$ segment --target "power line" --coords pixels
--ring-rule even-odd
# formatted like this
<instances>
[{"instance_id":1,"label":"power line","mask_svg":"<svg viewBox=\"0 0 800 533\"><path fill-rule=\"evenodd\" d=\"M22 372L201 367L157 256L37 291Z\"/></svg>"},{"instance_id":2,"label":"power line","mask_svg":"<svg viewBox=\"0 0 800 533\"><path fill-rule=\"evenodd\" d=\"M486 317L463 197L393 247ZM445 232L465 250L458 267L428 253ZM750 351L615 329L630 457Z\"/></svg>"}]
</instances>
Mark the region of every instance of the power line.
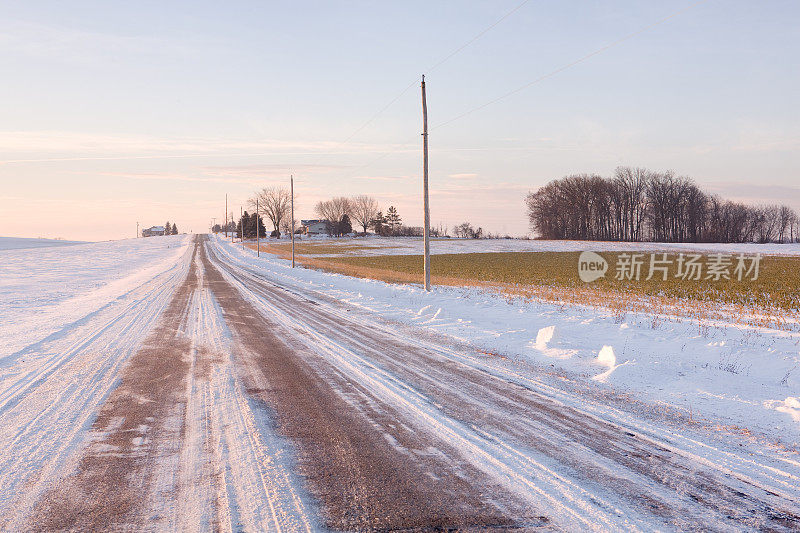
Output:
<instances>
[{"instance_id":1,"label":"power line","mask_svg":"<svg viewBox=\"0 0 800 533\"><path fill-rule=\"evenodd\" d=\"M531 0L525 0L519 4L466 42L454 50L425 71L427 74L439 67L487 33L530 1ZM375 113L344 140L334 146L339 147L346 144L373 122L419 82L416 78L385 105Z\"/></svg>"},{"instance_id":2,"label":"power line","mask_svg":"<svg viewBox=\"0 0 800 533\"><path fill-rule=\"evenodd\" d=\"M433 130L444 126L520 92L534 85L552 77L570 68L606 51L649 30L662 24L699 5L709 0L700 0L636 31L622 37L575 60L535 79L521 86L490 101L473 108L433 127Z\"/></svg>"},{"instance_id":3,"label":"power line","mask_svg":"<svg viewBox=\"0 0 800 533\"><path fill-rule=\"evenodd\" d=\"M524 0L524 1L508 12L499 19L479 33L471 39L434 65L425 71L427 74L447 61L481 37L529 2L529 0ZM416 83L416 79L414 83Z\"/></svg>"},{"instance_id":4,"label":"power line","mask_svg":"<svg viewBox=\"0 0 800 533\"><path fill-rule=\"evenodd\" d=\"M699 0L686 7L674 12L669 15L620 38L573 61L543 75L521 86L490 101L468 110L439 124L429 129L434 130L450 124L462 118L520 92L536 84L546 80L564 71L614 47L670 20L708 1L709 0ZM380 161L396 151L387 151L365 164L357 168L354 172L358 172ZM524 5L524 3L507 14L509 15ZM411 142L416 139L416 136L406 141Z\"/></svg>"}]
</instances>

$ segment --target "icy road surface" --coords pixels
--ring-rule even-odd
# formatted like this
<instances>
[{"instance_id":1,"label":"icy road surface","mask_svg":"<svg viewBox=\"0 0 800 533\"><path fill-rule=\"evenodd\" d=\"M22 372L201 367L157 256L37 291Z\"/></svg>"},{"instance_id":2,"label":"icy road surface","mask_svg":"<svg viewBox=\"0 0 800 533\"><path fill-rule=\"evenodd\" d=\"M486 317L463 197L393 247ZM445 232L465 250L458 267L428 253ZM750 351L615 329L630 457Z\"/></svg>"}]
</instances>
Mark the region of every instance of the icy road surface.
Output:
<instances>
[{"instance_id":1,"label":"icy road surface","mask_svg":"<svg viewBox=\"0 0 800 533\"><path fill-rule=\"evenodd\" d=\"M5 327L0 363L0 530L206 530L287 531L458 528L635 531L694 529L791 531L800 528L800 460L787 446L760 446L744 434L726 433L723 440L698 428L631 410L610 391L608 404L592 389L567 378L537 373L536 367L420 327L394 322L329 295L275 267L264 267L221 240L199 238L153 238L126 244L137 248L127 259L107 249L105 270L71 257L93 290L65 280L64 290L28 287L45 302L25 314L24 293L15 293L11 283L1 286L22 314ZM16 316L4 300L3 318Z\"/></svg>"}]
</instances>

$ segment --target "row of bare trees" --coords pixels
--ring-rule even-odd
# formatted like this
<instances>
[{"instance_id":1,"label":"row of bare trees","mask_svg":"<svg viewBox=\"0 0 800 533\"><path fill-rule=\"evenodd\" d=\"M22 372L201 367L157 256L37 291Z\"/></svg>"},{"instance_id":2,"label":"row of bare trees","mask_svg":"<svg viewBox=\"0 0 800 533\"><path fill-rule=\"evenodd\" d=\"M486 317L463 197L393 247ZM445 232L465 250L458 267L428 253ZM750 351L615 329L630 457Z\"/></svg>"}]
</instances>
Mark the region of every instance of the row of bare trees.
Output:
<instances>
[{"instance_id":1,"label":"row of bare trees","mask_svg":"<svg viewBox=\"0 0 800 533\"><path fill-rule=\"evenodd\" d=\"M315 210L320 218L328 221L329 225L328 230L332 235L340 236L353 231L352 222L362 229L362 233L366 233L368 229L373 229L378 235L394 235L399 233L403 225L395 207L390 206L386 214L381 211L378 203L373 197L365 195L359 195L351 198L345 197L337 197L316 203Z\"/></svg>"},{"instance_id":2,"label":"row of bare trees","mask_svg":"<svg viewBox=\"0 0 800 533\"><path fill-rule=\"evenodd\" d=\"M328 221L328 231L333 235L339 236L352 231L352 225L351 218L355 219L357 224L361 225L363 220L360 215L366 212L372 212L377 213L378 210L376 201L370 197L364 196L360 196L353 198L343 197L339 196L328 200L318 202L315 207L315 211L321 219ZM373 216L369 214L362 226L365 232Z\"/></svg>"},{"instance_id":3,"label":"row of bare trees","mask_svg":"<svg viewBox=\"0 0 800 533\"><path fill-rule=\"evenodd\" d=\"M390 207L386 215L383 215L375 198L365 195L359 195L354 197L337 197L316 203L315 210L319 217L329 222L328 230L330 234L339 236L353 231L351 220L366 233L369 228L373 229L379 234L386 235L394 234L401 226L401 220L394 207ZM247 202L250 209L269 220L272 226L271 236L280 238L281 232L289 233L291 224L290 217L291 197L289 189L279 187L268 187L260 190Z\"/></svg>"},{"instance_id":4,"label":"row of bare trees","mask_svg":"<svg viewBox=\"0 0 800 533\"><path fill-rule=\"evenodd\" d=\"M655 172L641 168L619 167L611 178L588 174L572 175L550 182L536 191L528 194L526 201L531 228L540 238L555 239L678 242L793 242L799 238L800 218L792 208L780 205L750 206L705 193L690 178L678 176L671 172Z\"/></svg>"}]
</instances>

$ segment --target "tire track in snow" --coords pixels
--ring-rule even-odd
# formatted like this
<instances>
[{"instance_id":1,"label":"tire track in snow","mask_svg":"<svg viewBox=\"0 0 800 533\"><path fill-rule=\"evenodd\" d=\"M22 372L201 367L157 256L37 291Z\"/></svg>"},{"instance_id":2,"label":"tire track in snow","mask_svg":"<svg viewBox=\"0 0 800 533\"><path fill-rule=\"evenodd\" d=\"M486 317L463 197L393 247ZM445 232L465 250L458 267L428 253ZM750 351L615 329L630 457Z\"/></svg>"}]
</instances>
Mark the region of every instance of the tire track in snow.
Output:
<instances>
[{"instance_id":1,"label":"tire track in snow","mask_svg":"<svg viewBox=\"0 0 800 533\"><path fill-rule=\"evenodd\" d=\"M186 388L187 404L178 491L180 504L175 523L188 530L205 530L236 531L240 530L311 531L316 529L316 516L291 469L292 463L290 444L270 432L264 411L250 401L236 372L232 357L232 341L218 304L205 279L203 265L198 263L199 288L193 293L190 314L187 318L186 333L192 340L191 370ZM213 510L212 514L204 514L202 510Z\"/></svg>"}]
</instances>

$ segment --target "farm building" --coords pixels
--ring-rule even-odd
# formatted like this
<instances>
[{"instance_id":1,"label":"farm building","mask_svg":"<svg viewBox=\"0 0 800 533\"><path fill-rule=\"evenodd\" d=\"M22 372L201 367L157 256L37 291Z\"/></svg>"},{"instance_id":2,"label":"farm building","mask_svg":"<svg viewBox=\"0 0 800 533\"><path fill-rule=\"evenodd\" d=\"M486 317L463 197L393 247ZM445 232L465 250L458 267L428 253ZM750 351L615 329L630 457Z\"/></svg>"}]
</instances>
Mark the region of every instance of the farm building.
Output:
<instances>
[{"instance_id":1,"label":"farm building","mask_svg":"<svg viewBox=\"0 0 800 533\"><path fill-rule=\"evenodd\" d=\"M301 220L302 228L304 234L311 235L325 234L328 233L328 228L329 222L326 220Z\"/></svg>"},{"instance_id":2,"label":"farm building","mask_svg":"<svg viewBox=\"0 0 800 533\"><path fill-rule=\"evenodd\" d=\"M147 228L142 230L142 236L144 237L159 236L163 236L165 233L165 226L152 226L154 227Z\"/></svg>"}]
</instances>

